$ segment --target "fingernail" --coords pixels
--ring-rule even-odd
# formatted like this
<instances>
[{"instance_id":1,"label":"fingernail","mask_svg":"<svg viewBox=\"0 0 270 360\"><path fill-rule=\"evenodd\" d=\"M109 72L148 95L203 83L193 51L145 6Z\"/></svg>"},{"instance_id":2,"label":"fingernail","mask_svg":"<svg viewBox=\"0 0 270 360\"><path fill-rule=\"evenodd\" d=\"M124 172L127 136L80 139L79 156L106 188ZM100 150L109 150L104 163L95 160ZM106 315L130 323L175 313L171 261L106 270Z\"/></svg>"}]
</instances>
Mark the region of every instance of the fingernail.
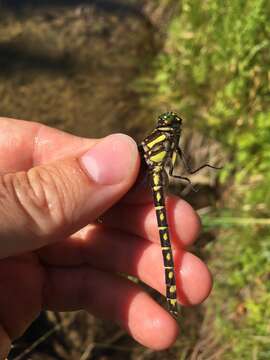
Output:
<instances>
[{"instance_id":1,"label":"fingernail","mask_svg":"<svg viewBox=\"0 0 270 360\"><path fill-rule=\"evenodd\" d=\"M130 173L134 167L137 155L137 146L134 140L128 136L123 134L114 134L105 138L100 141L81 157L80 161L87 174L92 180L101 185L111 185L121 183Z\"/></svg>"}]
</instances>

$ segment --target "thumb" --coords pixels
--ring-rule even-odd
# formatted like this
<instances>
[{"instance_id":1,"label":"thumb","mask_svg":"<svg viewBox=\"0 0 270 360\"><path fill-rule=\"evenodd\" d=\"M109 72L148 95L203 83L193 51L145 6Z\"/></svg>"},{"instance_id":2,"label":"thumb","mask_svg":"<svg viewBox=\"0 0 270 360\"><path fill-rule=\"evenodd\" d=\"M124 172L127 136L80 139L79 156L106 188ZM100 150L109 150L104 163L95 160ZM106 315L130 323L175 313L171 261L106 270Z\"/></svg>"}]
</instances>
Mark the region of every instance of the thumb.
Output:
<instances>
[{"instance_id":1,"label":"thumb","mask_svg":"<svg viewBox=\"0 0 270 360\"><path fill-rule=\"evenodd\" d=\"M3 175L0 179L0 258L1 258L36 249L69 235L91 222L108 209L124 195L132 185L136 179L139 167L139 158L136 143L128 136L121 134L115 134L98 141L94 146L79 158L68 158L44 165L33 167L29 171Z\"/></svg>"}]
</instances>

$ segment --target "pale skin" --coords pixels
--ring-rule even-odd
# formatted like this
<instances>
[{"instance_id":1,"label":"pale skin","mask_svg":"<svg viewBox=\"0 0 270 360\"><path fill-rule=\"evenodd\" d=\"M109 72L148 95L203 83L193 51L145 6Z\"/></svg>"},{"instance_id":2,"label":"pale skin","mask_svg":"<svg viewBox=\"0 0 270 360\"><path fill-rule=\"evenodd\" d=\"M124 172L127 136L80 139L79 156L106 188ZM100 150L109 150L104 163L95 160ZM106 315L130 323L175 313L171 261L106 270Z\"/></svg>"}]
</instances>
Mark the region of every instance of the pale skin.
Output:
<instances>
[{"instance_id":1,"label":"pale skin","mask_svg":"<svg viewBox=\"0 0 270 360\"><path fill-rule=\"evenodd\" d=\"M163 266L154 208L149 194L141 189L129 191L137 178L140 162L136 144L126 135L117 134L99 140L80 138L37 123L11 119L0 118L0 358L6 357L12 341L21 335L42 310L69 311L83 309L96 316L118 323L138 342L151 349L160 350L171 347L179 334L177 322L138 285L118 275L124 273L135 276L164 295L165 290ZM167 201L169 224L172 232L179 302L185 305L200 304L208 295L212 287L211 276L205 264L185 249L196 240L200 229L200 221L191 206L183 200L170 196ZM102 215L102 224L95 221Z\"/></svg>"}]
</instances>

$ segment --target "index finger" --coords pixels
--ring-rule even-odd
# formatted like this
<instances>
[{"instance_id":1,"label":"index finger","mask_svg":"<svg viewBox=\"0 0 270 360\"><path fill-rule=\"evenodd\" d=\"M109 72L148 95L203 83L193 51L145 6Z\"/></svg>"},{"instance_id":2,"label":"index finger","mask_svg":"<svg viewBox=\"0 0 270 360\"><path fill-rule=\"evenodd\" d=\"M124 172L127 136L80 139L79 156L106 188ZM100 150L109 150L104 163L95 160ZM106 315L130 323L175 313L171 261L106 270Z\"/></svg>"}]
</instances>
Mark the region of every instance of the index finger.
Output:
<instances>
[{"instance_id":1,"label":"index finger","mask_svg":"<svg viewBox=\"0 0 270 360\"><path fill-rule=\"evenodd\" d=\"M35 165L39 165L70 156L78 156L93 146L97 140L78 137L36 122L25 121L7 118L0 118L0 153L5 156L0 156L0 175L20 171L26 171Z\"/></svg>"}]
</instances>

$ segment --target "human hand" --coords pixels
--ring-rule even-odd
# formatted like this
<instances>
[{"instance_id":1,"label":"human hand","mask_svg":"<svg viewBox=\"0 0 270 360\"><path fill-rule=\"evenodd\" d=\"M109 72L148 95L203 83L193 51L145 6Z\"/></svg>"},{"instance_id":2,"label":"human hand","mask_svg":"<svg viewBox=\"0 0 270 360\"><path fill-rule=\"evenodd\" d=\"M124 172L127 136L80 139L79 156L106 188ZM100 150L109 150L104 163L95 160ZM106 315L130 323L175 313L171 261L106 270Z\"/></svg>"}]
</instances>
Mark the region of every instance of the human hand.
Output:
<instances>
[{"instance_id":1,"label":"human hand","mask_svg":"<svg viewBox=\"0 0 270 360\"><path fill-rule=\"evenodd\" d=\"M0 118L0 358L6 358L12 340L21 335L41 310L66 311L84 309L97 316L116 322L130 333L133 338L145 346L159 351L172 345L178 334L178 325L170 315L136 284L118 274L123 273L133 275L164 294L165 289L162 258L152 198L145 199L140 192L126 194L136 179L139 168L139 158L136 145L129 137L121 134L109 136L100 140L92 140L76 137L36 123ZM198 304L206 298L211 288L211 277L205 265L196 257L184 249L195 240L199 230L199 222L196 214L185 201L170 196L168 200L168 213L174 240L179 302L185 304ZM95 221L100 215L104 217L101 225Z\"/></svg>"}]
</instances>

